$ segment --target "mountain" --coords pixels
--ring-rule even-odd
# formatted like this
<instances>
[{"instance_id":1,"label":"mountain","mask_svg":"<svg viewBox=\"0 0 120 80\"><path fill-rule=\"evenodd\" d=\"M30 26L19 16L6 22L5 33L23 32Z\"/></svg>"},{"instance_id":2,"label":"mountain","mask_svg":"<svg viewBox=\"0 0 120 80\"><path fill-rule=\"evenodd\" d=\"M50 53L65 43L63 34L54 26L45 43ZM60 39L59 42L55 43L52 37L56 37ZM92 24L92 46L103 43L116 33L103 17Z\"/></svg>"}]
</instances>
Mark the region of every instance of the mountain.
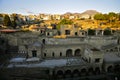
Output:
<instances>
[{"instance_id":1,"label":"mountain","mask_svg":"<svg viewBox=\"0 0 120 80\"><path fill-rule=\"evenodd\" d=\"M101 13L95 10L86 10L85 12L81 13L82 15L85 14L90 15L94 15L98 13Z\"/></svg>"},{"instance_id":2,"label":"mountain","mask_svg":"<svg viewBox=\"0 0 120 80\"><path fill-rule=\"evenodd\" d=\"M63 16L66 18L69 18L69 16L79 16L84 17L93 16L98 13L101 13L95 10L87 10L81 13L75 13L67 12L62 15Z\"/></svg>"},{"instance_id":3,"label":"mountain","mask_svg":"<svg viewBox=\"0 0 120 80\"><path fill-rule=\"evenodd\" d=\"M68 12L67 12L62 15L72 15L74 13Z\"/></svg>"}]
</instances>

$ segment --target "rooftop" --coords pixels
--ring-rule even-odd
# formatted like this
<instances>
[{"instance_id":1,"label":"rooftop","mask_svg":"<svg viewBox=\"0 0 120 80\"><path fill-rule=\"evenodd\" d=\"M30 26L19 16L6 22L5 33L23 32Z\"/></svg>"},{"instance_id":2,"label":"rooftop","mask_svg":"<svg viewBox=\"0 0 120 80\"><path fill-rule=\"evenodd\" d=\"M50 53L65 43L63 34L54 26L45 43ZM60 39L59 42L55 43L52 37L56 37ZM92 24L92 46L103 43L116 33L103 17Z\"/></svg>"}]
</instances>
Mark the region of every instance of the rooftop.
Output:
<instances>
[{"instance_id":1,"label":"rooftop","mask_svg":"<svg viewBox=\"0 0 120 80\"><path fill-rule=\"evenodd\" d=\"M19 30L11 29L1 29L0 32L10 33L11 32L17 32Z\"/></svg>"},{"instance_id":2,"label":"rooftop","mask_svg":"<svg viewBox=\"0 0 120 80\"><path fill-rule=\"evenodd\" d=\"M114 47L118 46L118 44L112 43L113 44L106 45L101 47L101 49L105 50L106 49L114 48Z\"/></svg>"},{"instance_id":3,"label":"rooftop","mask_svg":"<svg viewBox=\"0 0 120 80\"><path fill-rule=\"evenodd\" d=\"M116 54L110 53L106 53L104 56L104 61L107 62L114 63L119 62L120 64L120 56L119 56Z\"/></svg>"}]
</instances>

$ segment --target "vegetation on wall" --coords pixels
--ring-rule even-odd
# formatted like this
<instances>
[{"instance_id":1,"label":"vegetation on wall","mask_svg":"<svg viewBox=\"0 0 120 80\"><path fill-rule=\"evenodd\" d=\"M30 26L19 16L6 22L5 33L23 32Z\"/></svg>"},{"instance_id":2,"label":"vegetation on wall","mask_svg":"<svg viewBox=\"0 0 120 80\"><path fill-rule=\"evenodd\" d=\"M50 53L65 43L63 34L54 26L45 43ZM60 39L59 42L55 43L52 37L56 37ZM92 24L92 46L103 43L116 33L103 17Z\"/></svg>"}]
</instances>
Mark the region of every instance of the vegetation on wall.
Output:
<instances>
[{"instance_id":1,"label":"vegetation on wall","mask_svg":"<svg viewBox=\"0 0 120 80\"><path fill-rule=\"evenodd\" d=\"M60 21L57 25L57 29L59 30L61 25L66 25L66 24L70 25L73 24L73 21L66 19L64 19Z\"/></svg>"},{"instance_id":2,"label":"vegetation on wall","mask_svg":"<svg viewBox=\"0 0 120 80\"><path fill-rule=\"evenodd\" d=\"M120 16L119 14L112 12L111 12L107 14L97 13L98 14L94 15L94 19L97 20L109 20L113 22L115 20L119 20Z\"/></svg>"}]
</instances>

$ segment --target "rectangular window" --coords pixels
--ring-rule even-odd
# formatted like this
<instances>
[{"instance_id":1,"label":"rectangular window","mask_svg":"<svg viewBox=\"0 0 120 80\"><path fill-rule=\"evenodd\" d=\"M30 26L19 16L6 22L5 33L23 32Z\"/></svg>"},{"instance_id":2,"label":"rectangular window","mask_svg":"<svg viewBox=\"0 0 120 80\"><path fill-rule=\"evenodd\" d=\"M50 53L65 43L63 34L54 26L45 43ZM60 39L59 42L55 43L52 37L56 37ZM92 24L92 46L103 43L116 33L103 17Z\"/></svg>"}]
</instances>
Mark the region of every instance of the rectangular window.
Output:
<instances>
[{"instance_id":1,"label":"rectangular window","mask_svg":"<svg viewBox=\"0 0 120 80\"><path fill-rule=\"evenodd\" d=\"M46 53L44 53L44 57L46 57Z\"/></svg>"},{"instance_id":2,"label":"rectangular window","mask_svg":"<svg viewBox=\"0 0 120 80\"><path fill-rule=\"evenodd\" d=\"M54 51L52 54L53 58L54 56Z\"/></svg>"},{"instance_id":3,"label":"rectangular window","mask_svg":"<svg viewBox=\"0 0 120 80\"><path fill-rule=\"evenodd\" d=\"M37 57L37 51L35 50L32 51L32 56L35 57Z\"/></svg>"}]
</instances>

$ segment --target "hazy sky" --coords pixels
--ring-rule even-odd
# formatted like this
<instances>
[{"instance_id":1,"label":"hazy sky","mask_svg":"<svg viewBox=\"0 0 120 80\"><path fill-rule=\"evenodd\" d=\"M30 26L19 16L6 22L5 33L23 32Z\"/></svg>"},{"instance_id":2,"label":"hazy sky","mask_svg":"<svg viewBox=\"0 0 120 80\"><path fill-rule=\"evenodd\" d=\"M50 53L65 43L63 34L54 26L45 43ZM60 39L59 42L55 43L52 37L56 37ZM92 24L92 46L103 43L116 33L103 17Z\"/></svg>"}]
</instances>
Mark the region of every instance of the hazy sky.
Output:
<instances>
[{"instance_id":1,"label":"hazy sky","mask_svg":"<svg viewBox=\"0 0 120 80\"><path fill-rule=\"evenodd\" d=\"M80 13L87 10L96 10L100 12L106 13L111 12L120 12L120 0L0 0L0 13L14 13L27 14L31 14L35 13L33 14L44 13L48 13L52 14L59 13L61 14L67 12L78 12Z\"/></svg>"}]
</instances>

